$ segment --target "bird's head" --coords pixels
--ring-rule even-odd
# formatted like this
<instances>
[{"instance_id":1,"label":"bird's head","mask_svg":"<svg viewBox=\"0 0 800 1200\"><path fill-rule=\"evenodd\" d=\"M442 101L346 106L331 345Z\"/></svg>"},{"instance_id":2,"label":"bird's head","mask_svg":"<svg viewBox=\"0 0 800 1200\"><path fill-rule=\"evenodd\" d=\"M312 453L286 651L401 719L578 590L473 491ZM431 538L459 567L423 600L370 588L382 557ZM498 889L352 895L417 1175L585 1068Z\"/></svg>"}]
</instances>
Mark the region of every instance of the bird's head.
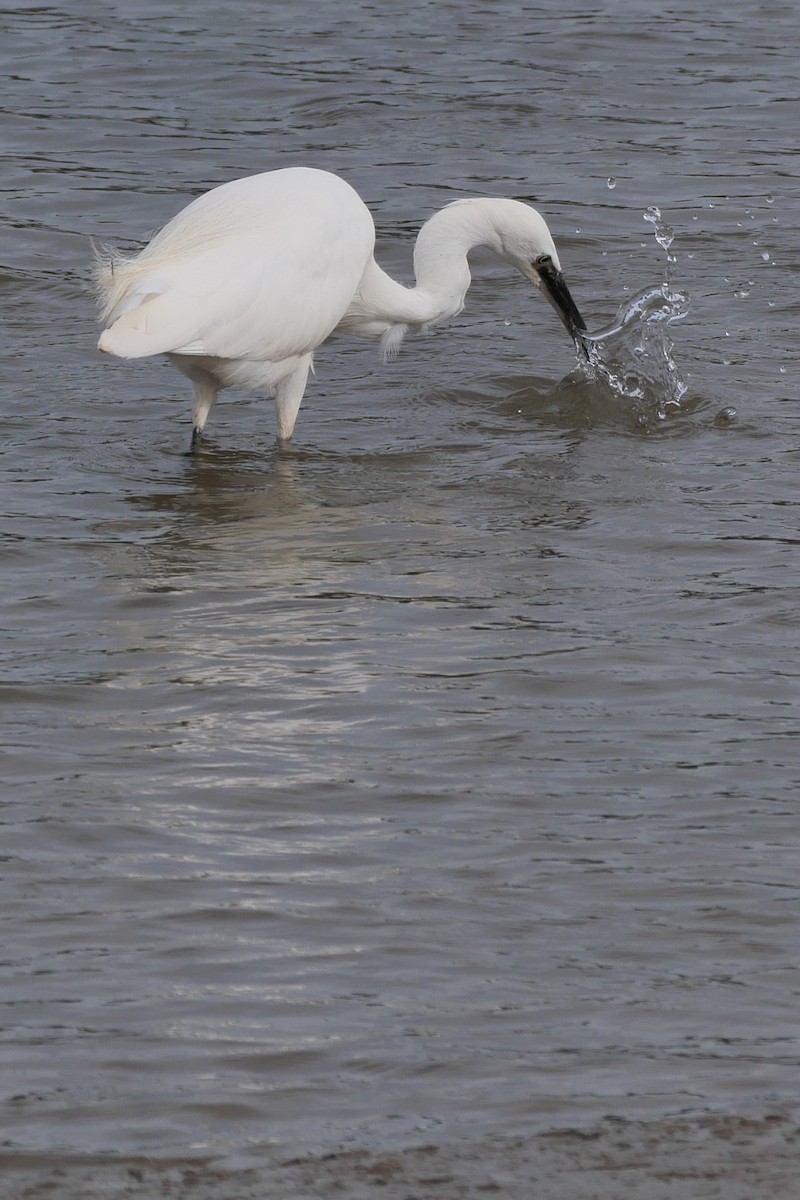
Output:
<instances>
[{"instance_id":1,"label":"bird's head","mask_svg":"<svg viewBox=\"0 0 800 1200\"><path fill-rule=\"evenodd\" d=\"M562 271L557 250L545 220L536 210L521 202L512 200L497 201L497 252L540 290L555 310L574 342L578 351L588 358L585 340L586 325L570 293Z\"/></svg>"}]
</instances>

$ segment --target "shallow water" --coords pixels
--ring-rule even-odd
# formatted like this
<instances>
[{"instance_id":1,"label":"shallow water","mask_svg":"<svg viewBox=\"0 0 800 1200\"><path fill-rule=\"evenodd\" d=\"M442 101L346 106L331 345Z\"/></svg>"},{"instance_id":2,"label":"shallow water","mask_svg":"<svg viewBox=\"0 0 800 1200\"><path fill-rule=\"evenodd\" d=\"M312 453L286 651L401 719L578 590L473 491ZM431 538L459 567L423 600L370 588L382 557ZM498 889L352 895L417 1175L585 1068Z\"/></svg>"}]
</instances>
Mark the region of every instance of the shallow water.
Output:
<instances>
[{"instance_id":1,"label":"shallow water","mask_svg":"<svg viewBox=\"0 0 800 1200\"><path fill-rule=\"evenodd\" d=\"M676 257L671 250L675 230L666 224L657 206L650 206L643 215L645 220L652 224L655 238L666 252L664 280L659 286L646 287L631 299L624 300L612 322L603 328L582 335L582 365L596 399L606 389L621 401L623 407L642 428L678 416L683 410L688 387L675 358L672 325L686 317L689 311L689 296L674 285ZM736 409L726 407L717 414L717 422L730 423L736 416Z\"/></svg>"},{"instance_id":2,"label":"shallow water","mask_svg":"<svg viewBox=\"0 0 800 1200\"><path fill-rule=\"evenodd\" d=\"M677 4L666 14L645 3L548 10L514 4L408 5L401 11L320 2L263 6L19 5L6 15L1 92L11 158L2 180L3 490L2 1110L3 1145L14 1150L246 1155L265 1145L303 1150L533 1129L612 1116L760 1109L798 1096L797 416L796 227L797 12L790 6ZM383 265L407 280L414 229L434 208L461 194L534 198L550 221L574 297L594 331L665 282L665 253L644 216L654 204L673 231L670 283L690 300L687 316L666 329L683 392L671 408L649 393L646 405L582 372L552 311L498 263L479 255L465 313L384 367L374 346L335 338L321 352L298 422L294 456L275 452L273 410L262 399L225 394L214 413L202 454L190 460L187 383L166 365L101 361L87 292L89 236L131 245L201 191L230 177L299 161L339 170L357 186L377 217Z\"/></svg>"}]
</instances>

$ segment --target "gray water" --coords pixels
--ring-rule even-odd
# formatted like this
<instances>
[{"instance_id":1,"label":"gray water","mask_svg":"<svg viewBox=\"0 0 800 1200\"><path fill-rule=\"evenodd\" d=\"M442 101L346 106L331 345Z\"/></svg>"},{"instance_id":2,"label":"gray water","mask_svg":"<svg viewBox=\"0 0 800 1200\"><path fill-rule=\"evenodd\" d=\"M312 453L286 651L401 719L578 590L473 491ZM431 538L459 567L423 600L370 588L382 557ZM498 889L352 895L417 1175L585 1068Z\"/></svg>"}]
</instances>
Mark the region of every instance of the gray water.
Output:
<instances>
[{"instance_id":1,"label":"gray water","mask_svg":"<svg viewBox=\"0 0 800 1200\"><path fill-rule=\"evenodd\" d=\"M541 4L301 3L76 3L4 6L0 95L7 153L0 182L2 229L3 736L0 1139L6 1150L243 1155L533 1130L614 1115L763 1111L798 1097L798 668L797 167L799 10L789 3ZM550 221L573 294L593 330L666 279L665 248L644 216L654 204L672 230L670 277L689 310L667 330L680 402L621 394L580 369L553 312L501 263L479 254L465 313L383 366L375 345L335 338L319 351L290 456L277 453L270 402L226 392L212 416L202 454L188 458L189 387L167 364L101 358L88 283L89 237L133 247L201 191L230 178L299 162L342 172L376 215L382 265L407 281L417 225L452 197L497 194L535 201Z\"/></svg>"}]
</instances>

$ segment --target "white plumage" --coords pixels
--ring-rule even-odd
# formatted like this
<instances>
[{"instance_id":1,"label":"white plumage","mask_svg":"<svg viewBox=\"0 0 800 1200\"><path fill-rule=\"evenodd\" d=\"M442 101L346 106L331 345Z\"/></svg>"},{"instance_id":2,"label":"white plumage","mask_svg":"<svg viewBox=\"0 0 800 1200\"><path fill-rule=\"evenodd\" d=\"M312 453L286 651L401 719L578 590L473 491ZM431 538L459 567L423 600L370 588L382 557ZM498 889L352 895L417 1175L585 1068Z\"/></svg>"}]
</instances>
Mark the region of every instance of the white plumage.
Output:
<instances>
[{"instance_id":1,"label":"white plumage","mask_svg":"<svg viewBox=\"0 0 800 1200\"><path fill-rule=\"evenodd\" d=\"M396 352L407 328L431 325L461 310L470 280L467 254L475 245L488 245L544 290L580 348L583 324L561 276L557 252L544 220L534 209L513 200L475 199L455 202L433 216L421 229L413 256L417 286L408 289L392 280L373 260L375 233L372 217L356 192L335 174L309 168L289 168L232 181L199 197L172 219L139 254L130 257L105 249L95 251L95 278L105 324L98 348L125 359L164 354L194 383L193 443L200 434L219 390L234 385L275 394L279 441L289 440L304 392L314 350L336 329L382 339L385 352Z\"/></svg>"}]
</instances>

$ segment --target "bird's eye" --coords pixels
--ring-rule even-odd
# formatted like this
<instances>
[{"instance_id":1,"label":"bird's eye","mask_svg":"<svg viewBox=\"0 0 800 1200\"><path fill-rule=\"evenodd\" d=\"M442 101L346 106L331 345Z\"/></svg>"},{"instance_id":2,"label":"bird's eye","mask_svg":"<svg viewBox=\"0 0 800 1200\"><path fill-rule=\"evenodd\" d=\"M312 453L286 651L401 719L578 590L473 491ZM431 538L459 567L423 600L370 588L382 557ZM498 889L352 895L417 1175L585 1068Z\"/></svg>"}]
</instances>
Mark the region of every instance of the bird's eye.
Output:
<instances>
[{"instance_id":1,"label":"bird's eye","mask_svg":"<svg viewBox=\"0 0 800 1200\"><path fill-rule=\"evenodd\" d=\"M534 266L538 269L543 269L552 266L553 261L551 256L548 254L542 254L535 259Z\"/></svg>"}]
</instances>

